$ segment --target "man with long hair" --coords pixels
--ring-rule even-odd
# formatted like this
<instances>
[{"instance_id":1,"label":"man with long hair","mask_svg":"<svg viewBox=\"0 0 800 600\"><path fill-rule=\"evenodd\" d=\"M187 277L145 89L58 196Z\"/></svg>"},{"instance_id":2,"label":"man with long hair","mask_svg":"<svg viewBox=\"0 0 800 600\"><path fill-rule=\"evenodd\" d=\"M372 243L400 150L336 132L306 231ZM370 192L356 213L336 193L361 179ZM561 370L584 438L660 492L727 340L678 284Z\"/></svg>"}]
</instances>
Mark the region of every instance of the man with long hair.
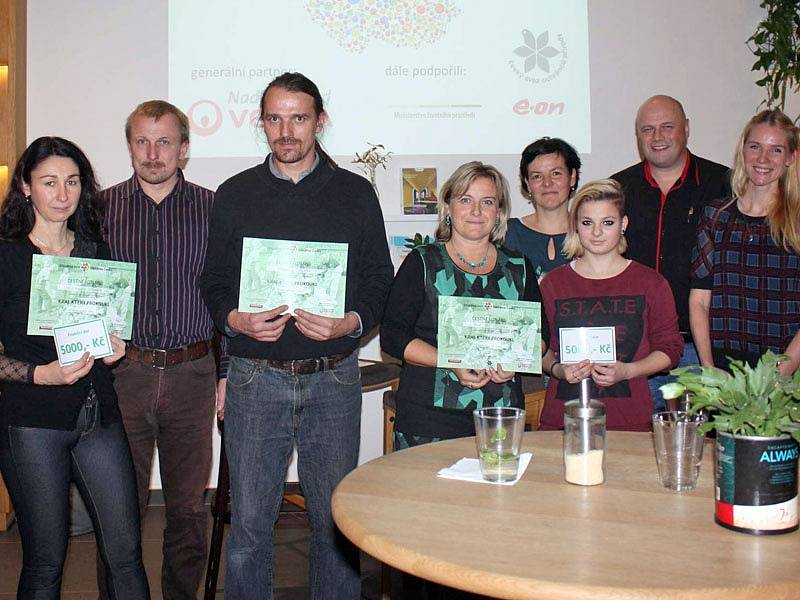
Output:
<instances>
[{"instance_id":1,"label":"man with long hair","mask_svg":"<svg viewBox=\"0 0 800 600\"><path fill-rule=\"evenodd\" d=\"M361 390L357 354L359 339L376 325L382 313L393 275L380 205L368 180L338 167L322 149L317 138L328 120L317 85L300 73L285 73L269 83L261 98L261 121L271 152L263 163L230 178L219 187L210 227L208 257L199 285L217 325L232 336L227 398L225 447L230 469L232 521L226 560L225 593L238 600L272 598L273 548L272 538L292 447L297 444L298 471L312 529L309 562L310 598L343 600L360 598L359 554L336 529L331 514L331 495L336 485L357 463L360 440ZM240 312L237 308L244 237L280 240L334 242L348 245L344 316L340 318L317 315L299 308L290 314L286 304L255 313Z\"/></svg>"}]
</instances>

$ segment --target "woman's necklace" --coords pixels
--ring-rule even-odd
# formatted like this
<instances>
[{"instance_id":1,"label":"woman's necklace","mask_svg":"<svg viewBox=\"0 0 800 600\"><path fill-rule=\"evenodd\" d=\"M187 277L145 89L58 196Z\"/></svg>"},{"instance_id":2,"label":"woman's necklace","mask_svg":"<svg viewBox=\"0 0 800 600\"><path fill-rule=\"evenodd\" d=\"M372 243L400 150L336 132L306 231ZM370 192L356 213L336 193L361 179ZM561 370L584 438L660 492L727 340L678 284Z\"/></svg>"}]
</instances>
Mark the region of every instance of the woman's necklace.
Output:
<instances>
[{"instance_id":1,"label":"woman's necklace","mask_svg":"<svg viewBox=\"0 0 800 600\"><path fill-rule=\"evenodd\" d=\"M66 242L58 249L51 248L50 245L34 234L32 233L30 234L34 241L38 243L41 247L47 249L55 255L59 254L69 245L70 241L68 237Z\"/></svg>"},{"instance_id":2,"label":"woman's necklace","mask_svg":"<svg viewBox=\"0 0 800 600\"><path fill-rule=\"evenodd\" d=\"M489 249L487 246L487 250L485 256L479 262L475 263L472 262L467 259L456 249L456 253L459 260L470 268L474 270L484 267L487 263L489 255Z\"/></svg>"},{"instance_id":3,"label":"woman's necklace","mask_svg":"<svg viewBox=\"0 0 800 600\"><path fill-rule=\"evenodd\" d=\"M742 217L745 228L745 237L747 243L752 243L756 238L759 235L761 227L768 214L768 210L753 210L752 205L749 213L744 211L737 201L737 208Z\"/></svg>"}]
</instances>

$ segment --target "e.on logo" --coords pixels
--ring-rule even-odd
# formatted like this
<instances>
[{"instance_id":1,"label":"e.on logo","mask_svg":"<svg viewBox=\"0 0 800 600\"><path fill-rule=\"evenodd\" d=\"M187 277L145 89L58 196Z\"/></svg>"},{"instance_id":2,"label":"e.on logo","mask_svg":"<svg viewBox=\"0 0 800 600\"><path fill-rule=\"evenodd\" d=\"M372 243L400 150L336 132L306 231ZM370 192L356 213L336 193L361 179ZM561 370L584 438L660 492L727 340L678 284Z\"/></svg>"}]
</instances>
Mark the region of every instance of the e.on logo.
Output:
<instances>
[{"instance_id":1,"label":"e.on logo","mask_svg":"<svg viewBox=\"0 0 800 600\"><path fill-rule=\"evenodd\" d=\"M512 108L513 112L520 115L526 115L530 114L539 115L563 114L565 109L565 102L548 102L542 101L536 102L526 99L521 99L514 104Z\"/></svg>"},{"instance_id":2,"label":"e.on logo","mask_svg":"<svg viewBox=\"0 0 800 600\"><path fill-rule=\"evenodd\" d=\"M256 127L260 116L258 109L237 109L229 108L225 112L214 102L210 100L199 100L190 106L187 113L192 133L202 136L210 136L217 132L220 128L226 122L235 129L241 129L246 123Z\"/></svg>"}]
</instances>

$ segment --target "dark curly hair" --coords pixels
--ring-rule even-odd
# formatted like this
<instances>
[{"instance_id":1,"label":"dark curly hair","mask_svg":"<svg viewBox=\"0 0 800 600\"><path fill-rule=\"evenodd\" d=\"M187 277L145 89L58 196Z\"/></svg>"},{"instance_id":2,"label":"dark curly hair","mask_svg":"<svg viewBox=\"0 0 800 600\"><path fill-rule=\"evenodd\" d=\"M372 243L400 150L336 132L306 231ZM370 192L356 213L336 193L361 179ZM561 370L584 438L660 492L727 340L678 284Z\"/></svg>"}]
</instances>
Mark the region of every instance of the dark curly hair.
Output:
<instances>
[{"instance_id":1,"label":"dark curly hair","mask_svg":"<svg viewBox=\"0 0 800 600\"><path fill-rule=\"evenodd\" d=\"M0 211L0 239L15 240L26 238L32 230L35 222L34 208L23 192L23 183L31 185L31 172L47 158L54 156L69 158L78 166L81 185L81 192L76 212L67 219L67 226L75 233L76 239L97 242L102 241L102 215L98 184L90 162L81 149L71 141L58 137L40 137L31 143L19 158L10 181L7 195Z\"/></svg>"}]
</instances>

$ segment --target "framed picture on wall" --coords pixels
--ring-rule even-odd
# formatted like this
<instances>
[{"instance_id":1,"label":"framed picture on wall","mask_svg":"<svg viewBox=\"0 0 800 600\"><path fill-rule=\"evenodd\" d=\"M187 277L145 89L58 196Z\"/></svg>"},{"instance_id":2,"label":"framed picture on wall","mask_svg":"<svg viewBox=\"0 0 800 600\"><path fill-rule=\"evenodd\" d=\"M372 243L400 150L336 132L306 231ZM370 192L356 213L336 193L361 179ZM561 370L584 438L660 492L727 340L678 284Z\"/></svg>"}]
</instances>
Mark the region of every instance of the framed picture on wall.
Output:
<instances>
[{"instance_id":1,"label":"framed picture on wall","mask_svg":"<svg viewBox=\"0 0 800 600\"><path fill-rule=\"evenodd\" d=\"M437 215L437 168L427 167L429 168L402 168L402 215Z\"/></svg>"}]
</instances>

